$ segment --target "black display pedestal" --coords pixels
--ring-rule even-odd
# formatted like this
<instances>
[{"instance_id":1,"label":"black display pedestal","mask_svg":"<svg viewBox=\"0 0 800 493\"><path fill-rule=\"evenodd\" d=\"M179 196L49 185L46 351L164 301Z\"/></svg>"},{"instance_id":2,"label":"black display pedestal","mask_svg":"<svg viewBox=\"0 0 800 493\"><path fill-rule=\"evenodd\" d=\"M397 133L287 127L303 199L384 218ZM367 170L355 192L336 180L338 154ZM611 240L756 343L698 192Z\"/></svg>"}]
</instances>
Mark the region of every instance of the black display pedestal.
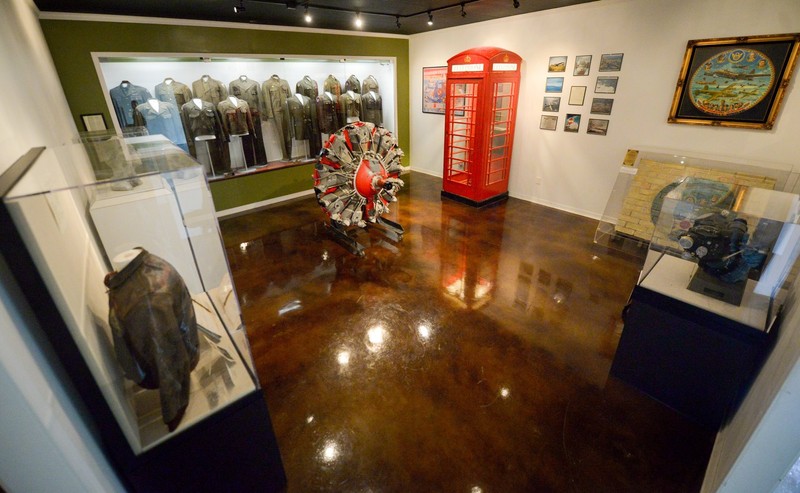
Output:
<instances>
[{"instance_id":1,"label":"black display pedestal","mask_svg":"<svg viewBox=\"0 0 800 493\"><path fill-rule=\"evenodd\" d=\"M709 312L637 285L633 291L624 318L625 324L611 369L612 375L642 391L657 400L708 427L716 429L730 417L740 402L766 355L777 331L778 323L767 333Z\"/></svg>"},{"instance_id":2,"label":"black display pedestal","mask_svg":"<svg viewBox=\"0 0 800 493\"><path fill-rule=\"evenodd\" d=\"M152 450L140 455L127 464L123 473L137 492L203 492L246 491L275 492L282 491L286 484L286 478L263 393L258 389Z\"/></svg>"}]
</instances>

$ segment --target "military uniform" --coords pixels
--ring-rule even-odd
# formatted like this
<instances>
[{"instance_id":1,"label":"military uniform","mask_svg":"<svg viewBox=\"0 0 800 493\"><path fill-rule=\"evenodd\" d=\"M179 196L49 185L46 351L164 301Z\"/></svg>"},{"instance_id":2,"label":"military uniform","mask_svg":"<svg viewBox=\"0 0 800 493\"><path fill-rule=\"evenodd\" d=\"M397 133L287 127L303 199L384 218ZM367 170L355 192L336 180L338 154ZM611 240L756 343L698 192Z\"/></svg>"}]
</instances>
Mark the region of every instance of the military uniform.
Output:
<instances>
[{"instance_id":1,"label":"military uniform","mask_svg":"<svg viewBox=\"0 0 800 493\"><path fill-rule=\"evenodd\" d=\"M286 99L284 107L284 120L287 131L285 140L287 155L291 156L292 140L308 140L312 155L318 154L321 147L321 143L316 120L316 109L311 99L301 94L297 94Z\"/></svg>"},{"instance_id":2,"label":"military uniform","mask_svg":"<svg viewBox=\"0 0 800 493\"><path fill-rule=\"evenodd\" d=\"M199 98L216 106L223 100L228 97L227 88L219 81L214 79L207 75L204 75L192 84L192 90L194 94L194 97Z\"/></svg>"},{"instance_id":3,"label":"military uniform","mask_svg":"<svg viewBox=\"0 0 800 493\"><path fill-rule=\"evenodd\" d=\"M266 164L267 160L261 124L261 117L262 109L264 105L261 90L258 82L247 78L246 76L242 76L229 83L229 94L243 100L247 103L252 120L254 131L248 139L252 140L252 144L255 154L255 160L256 164Z\"/></svg>"},{"instance_id":4,"label":"military uniform","mask_svg":"<svg viewBox=\"0 0 800 493\"><path fill-rule=\"evenodd\" d=\"M280 140L286 143L287 137L288 129L284 127L285 122L284 113L284 108L286 101L291 95L291 91L287 81L280 79L277 75L273 75L262 84L262 96L264 103L265 112L267 119L273 120L278 131ZM287 153L284 147L284 159L288 158L291 153L291 148Z\"/></svg>"},{"instance_id":5,"label":"military uniform","mask_svg":"<svg viewBox=\"0 0 800 493\"><path fill-rule=\"evenodd\" d=\"M324 92L330 92L338 98L342 92L342 88L341 84L337 78L331 74L326 78L324 82L323 87Z\"/></svg>"}]
</instances>

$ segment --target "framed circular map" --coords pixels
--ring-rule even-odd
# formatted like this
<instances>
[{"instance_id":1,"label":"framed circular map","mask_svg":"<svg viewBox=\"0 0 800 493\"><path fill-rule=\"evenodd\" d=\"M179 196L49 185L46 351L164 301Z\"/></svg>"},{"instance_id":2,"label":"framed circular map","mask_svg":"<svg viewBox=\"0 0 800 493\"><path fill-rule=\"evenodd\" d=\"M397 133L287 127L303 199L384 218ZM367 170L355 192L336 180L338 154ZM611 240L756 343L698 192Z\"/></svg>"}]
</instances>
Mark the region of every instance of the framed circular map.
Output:
<instances>
[{"instance_id":1,"label":"framed circular map","mask_svg":"<svg viewBox=\"0 0 800 493\"><path fill-rule=\"evenodd\" d=\"M775 123L782 100L796 64L800 47L800 33L792 34L766 35L698 40L689 40L668 119L668 123L678 123L762 129L771 129Z\"/></svg>"},{"instance_id":2,"label":"framed circular map","mask_svg":"<svg viewBox=\"0 0 800 493\"><path fill-rule=\"evenodd\" d=\"M689 84L689 94L692 104L699 110L706 113L725 116L740 113L754 107L768 95L775 83L775 68L771 60L763 53L755 49L737 48L717 54L704 61L691 77Z\"/></svg>"}]
</instances>

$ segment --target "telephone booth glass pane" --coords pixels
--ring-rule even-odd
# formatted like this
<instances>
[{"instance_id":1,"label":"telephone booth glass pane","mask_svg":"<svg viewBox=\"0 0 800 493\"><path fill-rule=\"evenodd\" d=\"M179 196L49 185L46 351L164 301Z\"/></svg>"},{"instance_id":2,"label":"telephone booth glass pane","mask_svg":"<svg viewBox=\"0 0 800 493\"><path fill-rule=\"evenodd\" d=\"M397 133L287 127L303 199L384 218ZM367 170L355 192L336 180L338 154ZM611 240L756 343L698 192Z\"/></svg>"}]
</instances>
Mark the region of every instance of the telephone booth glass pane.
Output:
<instances>
[{"instance_id":1,"label":"telephone booth glass pane","mask_svg":"<svg viewBox=\"0 0 800 493\"><path fill-rule=\"evenodd\" d=\"M446 172L446 179L466 185L472 185L473 163L475 156L475 138L477 115L478 82L456 82L450 84L446 95L450 100L447 105L449 113L449 126L446 130L447 145L450 151Z\"/></svg>"},{"instance_id":2,"label":"telephone booth glass pane","mask_svg":"<svg viewBox=\"0 0 800 493\"><path fill-rule=\"evenodd\" d=\"M516 85L512 82L496 82L493 87L493 97L492 124L490 128L490 145L488 151L487 162L486 185L490 185L507 179L509 166L510 144L512 124L514 117L512 105L512 101L515 96Z\"/></svg>"}]
</instances>

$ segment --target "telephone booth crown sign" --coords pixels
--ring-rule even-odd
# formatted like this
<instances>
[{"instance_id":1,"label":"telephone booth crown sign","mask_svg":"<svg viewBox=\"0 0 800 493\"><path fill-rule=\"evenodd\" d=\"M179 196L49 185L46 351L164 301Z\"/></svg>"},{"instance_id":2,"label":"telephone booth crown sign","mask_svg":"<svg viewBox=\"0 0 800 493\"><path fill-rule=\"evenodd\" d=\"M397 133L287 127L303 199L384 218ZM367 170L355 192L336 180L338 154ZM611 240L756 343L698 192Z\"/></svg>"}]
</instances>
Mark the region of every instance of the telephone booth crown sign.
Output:
<instances>
[{"instance_id":1,"label":"telephone booth crown sign","mask_svg":"<svg viewBox=\"0 0 800 493\"><path fill-rule=\"evenodd\" d=\"M445 109L445 145L442 196L477 206L482 206L508 197L508 185L520 79L521 57L510 51L493 47L482 47L468 50L451 57L448 62Z\"/></svg>"}]
</instances>

